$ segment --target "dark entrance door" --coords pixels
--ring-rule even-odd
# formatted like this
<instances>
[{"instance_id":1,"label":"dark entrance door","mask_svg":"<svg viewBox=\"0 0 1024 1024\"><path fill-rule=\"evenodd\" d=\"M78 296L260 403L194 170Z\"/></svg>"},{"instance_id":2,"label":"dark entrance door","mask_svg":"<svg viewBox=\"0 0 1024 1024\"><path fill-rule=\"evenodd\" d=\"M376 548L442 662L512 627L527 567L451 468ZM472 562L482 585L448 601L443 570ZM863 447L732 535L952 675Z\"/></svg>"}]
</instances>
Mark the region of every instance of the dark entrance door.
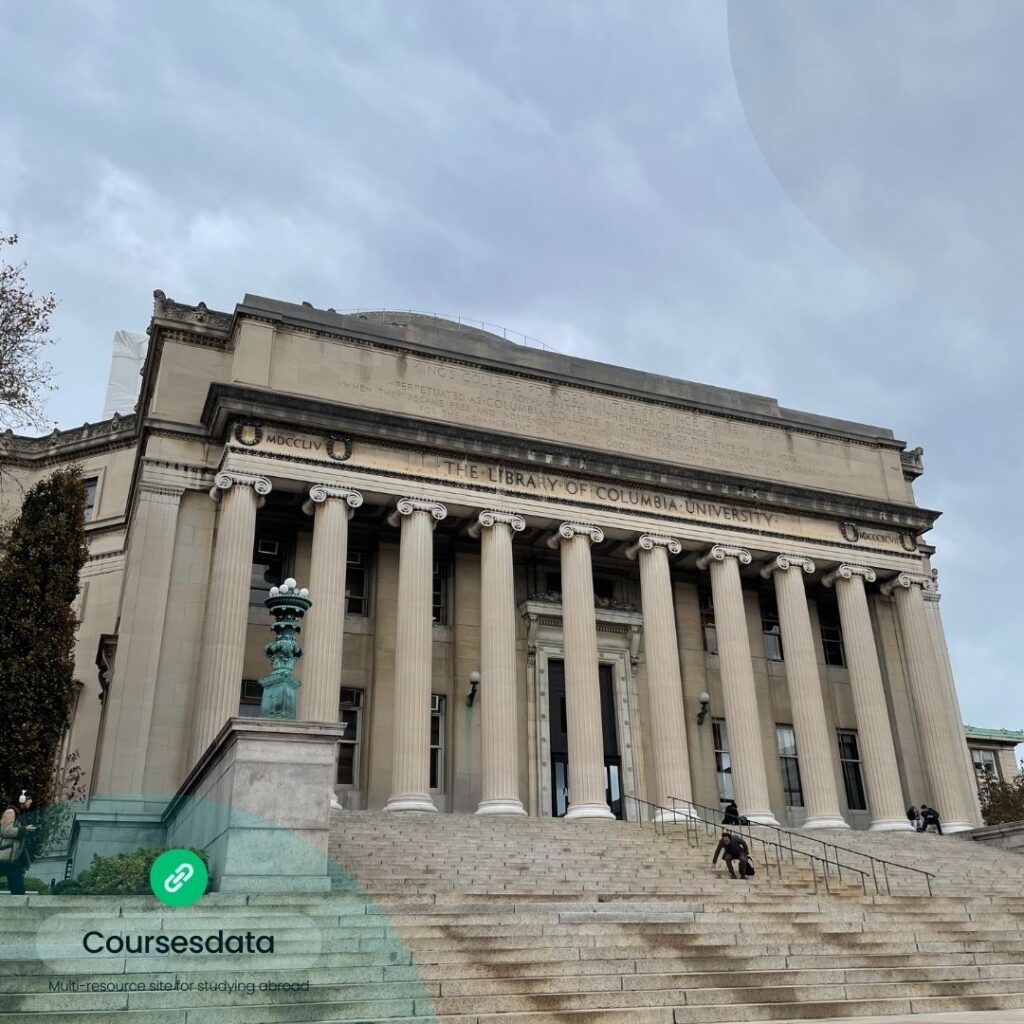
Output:
<instances>
[{"instance_id":1,"label":"dark entrance door","mask_svg":"<svg viewBox=\"0 0 1024 1024\"><path fill-rule=\"evenodd\" d=\"M565 816L569 805L569 774L566 695L564 662L560 660L548 660L552 807L552 814L556 817ZM606 789L606 799L616 818L623 818L623 806L621 784L621 759L619 750L614 697L613 666L603 664L599 666Z\"/></svg>"}]
</instances>

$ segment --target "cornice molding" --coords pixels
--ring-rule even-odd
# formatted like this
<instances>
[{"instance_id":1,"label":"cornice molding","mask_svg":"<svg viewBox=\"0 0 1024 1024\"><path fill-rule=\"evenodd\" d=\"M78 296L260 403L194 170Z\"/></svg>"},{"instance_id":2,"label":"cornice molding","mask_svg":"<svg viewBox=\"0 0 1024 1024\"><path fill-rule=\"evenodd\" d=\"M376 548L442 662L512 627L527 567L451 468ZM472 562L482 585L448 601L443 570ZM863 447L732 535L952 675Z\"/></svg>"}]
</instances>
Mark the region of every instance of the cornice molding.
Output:
<instances>
[{"instance_id":1,"label":"cornice molding","mask_svg":"<svg viewBox=\"0 0 1024 1024\"><path fill-rule=\"evenodd\" d=\"M761 511L802 515L829 522L858 521L868 529L904 530L917 535L930 529L941 513L919 507L771 481L745 478L727 473L575 448L565 444L519 440L511 435L423 420L315 399L268 392L240 385L215 383L210 386L201 419L212 437L226 438L230 423L238 419L276 425L291 431L340 435L360 434L370 443L407 451L442 452L456 458L479 457L483 450L491 458L533 470L556 469L605 482L610 478L637 487L660 489Z\"/></svg>"},{"instance_id":2,"label":"cornice molding","mask_svg":"<svg viewBox=\"0 0 1024 1024\"><path fill-rule=\"evenodd\" d=\"M80 426L62 431L55 429L48 435L37 437L16 434L9 429L0 434L0 457L13 463L46 465L58 462L69 462L81 457L136 445L137 419L134 414L124 417L115 413L112 418L94 424L86 423Z\"/></svg>"}]
</instances>

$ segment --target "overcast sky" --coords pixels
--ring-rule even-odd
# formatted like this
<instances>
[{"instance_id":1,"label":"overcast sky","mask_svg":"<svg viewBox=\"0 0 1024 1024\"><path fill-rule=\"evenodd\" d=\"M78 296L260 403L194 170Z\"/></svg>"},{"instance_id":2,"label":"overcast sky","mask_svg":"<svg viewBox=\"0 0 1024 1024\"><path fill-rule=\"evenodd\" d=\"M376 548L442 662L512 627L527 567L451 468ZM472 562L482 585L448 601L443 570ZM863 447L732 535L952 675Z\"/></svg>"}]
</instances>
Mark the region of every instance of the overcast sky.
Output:
<instances>
[{"instance_id":1,"label":"overcast sky","mask_svg":"<svg viewBox=\"0 0 1024 1024\"><path fill-rule=\"evenodd\" d=\"M0 10L0 232L18 231L32 286L58 294L53 357L60 385L48 408L62 428L101 418L112 334L148 324L154 287L177 299L230 310L246 291L325 307L408 308L469 316L506 325L568 353L777 397L783 405L885 425L926 455L917 501L945 513L934 532L945 622L966 721L992 727L1023 728L1021 575L1015 537L1021 509L1022 232L1024 4L862 0L855 5L769 0L344 2L37 0Z\"/></svg>"}]
</instances>

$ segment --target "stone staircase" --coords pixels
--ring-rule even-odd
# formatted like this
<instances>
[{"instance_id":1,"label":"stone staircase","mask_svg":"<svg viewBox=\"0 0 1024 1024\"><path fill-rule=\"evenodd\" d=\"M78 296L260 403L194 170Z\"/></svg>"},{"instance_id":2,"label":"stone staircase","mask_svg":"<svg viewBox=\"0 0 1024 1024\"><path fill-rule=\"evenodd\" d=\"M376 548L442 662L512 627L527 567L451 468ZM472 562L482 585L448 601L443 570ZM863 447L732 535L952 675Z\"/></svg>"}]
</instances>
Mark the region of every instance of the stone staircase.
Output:
<instances>
[{"instance_id":1,"label":"stone staircase","mask_svg":"<svg viewBox=\"0 0 1024 1024\"><path fill-rule=\"evenodd\" d=\"M333 823L331 853L340 867L331 896L213 894L185 911L163 907L150 898L0 897L0 1024L55 1024L67 1021L138 1024L430 1021L449 1024L685 1024L971 1011L971 1021L994 1009L1024 1009L1024 859L951 838L843 834L851 861L866 853L927 867L937 874L935 898L911 894L919 883L892 872L894 896L862 895L860 881L832 879L830 896L797 857L741 882L708 865L714 844L674 827L662 835L632 823L473 818L464 816L344 812ZM80 944L88 928L108 934L205 935L217 930L274 934L273 955L87 955ZM54 992L55 979L71 989Z\"/></svg>"}]
</instances>

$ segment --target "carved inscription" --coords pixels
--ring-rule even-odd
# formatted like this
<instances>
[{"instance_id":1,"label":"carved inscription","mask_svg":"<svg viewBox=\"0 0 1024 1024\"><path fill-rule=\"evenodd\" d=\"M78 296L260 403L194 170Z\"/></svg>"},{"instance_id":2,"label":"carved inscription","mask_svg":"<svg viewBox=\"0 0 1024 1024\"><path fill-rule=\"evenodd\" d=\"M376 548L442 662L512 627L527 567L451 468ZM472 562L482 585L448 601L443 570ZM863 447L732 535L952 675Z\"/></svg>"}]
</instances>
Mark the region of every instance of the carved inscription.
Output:
<instances>
[{"instance_id":1,"label":"carved inscription","mask_svg":"<svg viewBox=\"0 0 1024 1024\"><path fill-rule=\"evenodd\" d=\"M415 475L432 482L450 483L513 494L572 500L619 509L673 516L689 522L726 524L793 537L831 541L861 542L874 547L903 548L913 550L904 541L913 539L902 533L874 530L860 530L853 524L721 503L676 492L654 490L621 482L587 479L547 469L524 468L413 452L346 438L332 446L332 439L313 435L295 434L275 428L263 428L257 437L235 438L248 450L266 451L278 457L315 458L328 463L344 455L349 471L386 475L400 473L405 479Z\"/></svg>"},{"instance_id":2,"label":"carved inscription","mask_svg":"<svg viewBox=\"0 0 1024 1024\"><path fill-rule=\"evenodd\" d=\"M456 460L441 460L440 467L448 476L519 490L539 492L556 496L577 497L587 501L635 509L684 514L695 517L740 523L768 528L777 520L790 517L758 510L724 505L709 501L686 498L668 493L609 483L599 483L552 474Z\"/></svg>"}]
</instances>

